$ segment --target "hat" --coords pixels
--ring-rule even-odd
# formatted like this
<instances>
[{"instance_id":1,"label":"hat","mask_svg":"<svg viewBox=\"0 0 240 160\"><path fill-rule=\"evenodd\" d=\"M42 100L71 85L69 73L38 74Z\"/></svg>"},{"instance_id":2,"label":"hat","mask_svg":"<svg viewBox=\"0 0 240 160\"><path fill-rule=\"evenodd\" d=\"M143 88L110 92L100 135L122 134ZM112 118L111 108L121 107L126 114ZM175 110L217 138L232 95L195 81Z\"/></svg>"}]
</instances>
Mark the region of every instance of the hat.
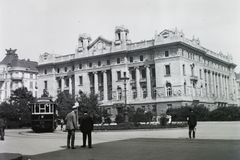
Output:
<instances>
[{"instance_id":1,"label":"hat","mask_svg":"<svg viewBox=\"0 0 240 160\"><path fill-rule=\"evenodd\" d=\"M73 109L77 109L79 107L75 105L71 108Z\"/></svg>"}]
</instances>

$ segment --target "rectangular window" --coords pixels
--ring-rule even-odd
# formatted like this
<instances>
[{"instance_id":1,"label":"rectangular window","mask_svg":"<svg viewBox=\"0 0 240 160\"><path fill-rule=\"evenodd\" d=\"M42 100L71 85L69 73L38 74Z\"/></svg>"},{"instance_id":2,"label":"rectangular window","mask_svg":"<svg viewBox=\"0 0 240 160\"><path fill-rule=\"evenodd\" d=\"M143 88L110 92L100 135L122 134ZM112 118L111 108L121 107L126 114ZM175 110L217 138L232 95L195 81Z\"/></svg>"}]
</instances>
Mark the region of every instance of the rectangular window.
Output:
<instances>
[{"instance_id":1,"label":"rectangular window","mask_svg":"<svg viewBox=\"0 0 240 160\"><path fill-rule=\"evenodd\" d=\"M185 68L185 64L182 65L183 69L183 75L186 75Z\"/></svg>"},{"instance_id":2,"label":"rectangular window","mask_svg":"<svg viewBox=\"0 0 240 160\"><path fill-rule=\"evenodd\" d=\"M83 85L83 77L81 76L79 76L79 85Z\"/></svg>"},{"instance_id":3,"label":"rectangular window","mask_svg":"<svg viewBox=\"0 0 240 160\"><path fill-rule=\"evenodd\" d=\"M133 62L133 57L130 57L130 62Z\"/></svg>"},{"instance_id":4,"label":"rectangular window","mask_svg":"<svg viewBox=\"0 0 240 160\"><path fill-rule=\"evenodd\" d=\"M136 71L134 70L135 71L131 71L132 80L136 80Z\"/></svg>"},{"instance_id":5,"label":"rectangular window","mask_svg":"<svg viewBox=\"0 0 240 160\"><path fill-rule=\"evenodd\" d=\"M65 87L69 87L69 78L68 78L66 79L65 80Z\"/></svg>"},{"instance_id":6,"label":"rectangular window","mask_svg":"<svg viewBox=\"0 0 240 160\"><path fill-rule=\"evenodd\" d=\"M57 73L60 73L60 68L57 68Z\"/></svg>"},{"instance_id":7,"label":"rectangular window","mask_svg":"<svg viewBox=\"0 0 240 160\"><path fill-rule=\"evenodd\" d=\"M30 79L33 79L33 74L30 74Z\"/></svg>"},{"instance_id":8,"label":"rectangular window","mask_svg":"<svg viewBox=\"0 0 240 160\"><path fill-rule=\"evenodd\" d=\"M120 64L120 58L117 58L117 64Z\"/></svg>"},{"instance_id":9,"label":"rectangular window","mask_svg":"<svg viewBox=\"0 0 240 160\"><path fill-rule=\"evenodd\" d=\"M152 105L152 112L157 112L156 105Z\"/></svg>"},{"instance_id":10,"label":"rectangular window","mask_svg":"<svg viewBox=\"0 0 240 160\"><path fill-rule=\"evenodd\" d=\"M30 89L33 89L33 82L30 82Z\"/></svg>"},{"instance_id":11,"label":"rectangular window","mask_svg":"<svg viewBox=\"0 0 240 160\"><path fill-rule=\"evenodd\" d=\"M155 72L155 68L152 68L152 77L155 78L156 76Z\"/></svg>"},{"instance_id":12,"label":"rectangular window","mask_svg":"<svg viewBox=\"0 0 240 160\"><path fill-rule=\"evenodd\" d=\"M201 80L202 78L202 70L200 68L199 72L199 76Z\"/></svg>"},{"instance_id":13,"label":"rectangular window","mask_svg":"<svg viewBox=\"0 0 240 160\"><path fill-rule=\"evenodd\" d=\"M143 55L140 55L140 61L143 61Z\"/></svg>"},{"instance_id":14,"label":"rectangular window","mask_svg":"<svg viewBox=\"0 0 240 160\"><path fill-rule=\"evenodd\" d=\"M82 64L79 64L79 69L82 69Z\"/></svg>"},{"instance_id":15,"label":"rectangular window","mask_svg":"<svg viewBox=\"0 0 240 160\"><path fill-rule=\"evenodd\" d=\"M169 57L169 52L167 51L165 51L165 57Z\"/></svg>"},{"instance_id":16,"label":"rectangular window","mask_svg":"<svg viewBox=\"0 0 240 160\"><path fill-rule=\"evenodd\" d=\"M98 61L98 66L101 66L101 61Z\"/></svg>"},{"instance_id":17,"label":"rectangular window","mask_svg":"<svg viewBox=\"0 0 240 160\"><path fill-rule=\"evenodd\" d=\"M121 78L121 72L119 71L117 71L117 80L120 80Z\"/></svg>"},{"instance_id":18,"label":"rectangular window","mask_svg":"<svg viewBox=\"0 0 240 160\"><path fill-rule=\"evenodd\" d=\"M107 60L107 65L110 65L110 60Z\"/></svg>"},{"instance_id":19,"label":"rectangular window","mask_svg":"<svg viewBox=\"0 0 240 160\"><path fill-rule=\"evenodd\" d=\"M170 75L170 65L165 65L165 72L166 74L164 75Z\"/></svg>"},{"instance_id":20,"label":"rectangular window","mask_svg":"<svg viewBox=\"0 0 240 160\"><path fill-rule=\"evenodd\" d=\"M167 104L167 108L172 108L172 104Z\"/></svg>"},{"instance_id":21,"label":"rectangular window","mask_svg":"<svg viewBox=\"0 0 240 160\"><path fill-rule=\"evenodd\" d=\"M44 89L47 89L48 87L47 81L44 81Z\"/></svg>"},{"instance_id":22,"label":"rectangular window","mask_svg":"<svg viewBox=\"0 0 240 160\"><path fill-rule=\"evenodd\" d=\"M76 70L75 69L75 66L72 66L72 71Z\"/></svg>"},{"instance_id":23,"label":"rectangular window","mask_svg":"<svg viewBox=\"0 0 240 160\"><path fill-rule=\"evenodd\" d=\"M142 78L146 78L146 69L142 69Z\"/></svg>"},{"instance_id":24,"label":"rectangular window","mask_svg":"<svg viewBox=\"0 0 240 160\"><path fill-rule=\"evenodd\" d=\"M65 72L67 72L67 67L64 68Z\"/></svg>"},{"instance_id":25,"label":"rectangular window","mask_svg":"<svg viewBox=\"0 0 240 160\"><path fill-rule=\"evenodd\" d=\"M44 73L47 74L47 70L45 68Z\"/></svg>"},{"instance_id":26,"label":"rectangular window","mask_svg":"<svg viewBox=\"0 0 240 160\"><path fill-rule=\"evenodd\" d=\"M92 67L92 63L90 61L89 65L90 69Z\"/></svg>"}]
</instances>

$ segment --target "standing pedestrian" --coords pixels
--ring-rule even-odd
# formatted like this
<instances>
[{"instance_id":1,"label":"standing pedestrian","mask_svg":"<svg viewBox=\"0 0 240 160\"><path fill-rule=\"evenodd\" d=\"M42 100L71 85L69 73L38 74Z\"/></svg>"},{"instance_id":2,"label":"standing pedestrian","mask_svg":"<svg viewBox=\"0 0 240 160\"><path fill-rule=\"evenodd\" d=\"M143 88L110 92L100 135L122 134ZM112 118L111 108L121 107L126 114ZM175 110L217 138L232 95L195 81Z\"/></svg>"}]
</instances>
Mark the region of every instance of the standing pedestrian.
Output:
<instances>
[{"instance_id":1,"label":"standing pedestrian","mask_svg":"<svg viewBox=\"0 0 240 160\"><path fill-rule=\"evenodd\" d=\"M63 130L64 121L61 117L61 122L60 120L61 126L61 130Z\"/></svg>"},{"instance_id":2,"label":"standing pedestrian","mask_svg":"<svg viewBox=\"0 0 240 160\"><path fill-rule=\"evenodd\" d=\"M86 146L86 140L88 137L88 147L91 148L92 148L92 140L91 133L93 130L93 121L91 116L87 114L87 111L84 111L84 114L81 119L80 128L81 131L83 136L83 145L81 147L85 148Z\"/></svg>"},{"instance_id":3,"label":"standing pedestrian","mask_svg":"<svg viewBox=\"0 0 240 160\"><path fill-rule=\"evenodd\" d=\"M193 132L193 138L195 138L195 133L196 135L195 131L196 133L196 128L195 128L197 124L197 117L195 113L194 113L192 108L190 108L190 112L187 118L188 125L189 127L189 136L190 140L192 137L191 136L192 134L191 133Z\"/></svg>"},{"instance_id":4,"label":"standing pedestrian","mask_svg":"<svg viewBox=\"0 0 240 160\"><path fill-rule=\"evenodd\" d=\"M4 120L0 114L0 132L1 140L4 140L5 133L4 129L5 130L6 125Z\"/></svg>"},{"instance_id":5,"label":"standing pedestrian","mask_svg":"<svg viewBox=\"0 0 240 160\"><path fill-rule=\"evenodd\" d=\"M66 121L66 130L68 131L67 140L67 148L70 148L70 138L71 140L71 148L73 149L77 149L74 147L75 135L75 131L77 128L77 107L79 106L73 106L72 109L73 110L69 113L67 115L65 119Z\"/></svg>"}]
</instances>

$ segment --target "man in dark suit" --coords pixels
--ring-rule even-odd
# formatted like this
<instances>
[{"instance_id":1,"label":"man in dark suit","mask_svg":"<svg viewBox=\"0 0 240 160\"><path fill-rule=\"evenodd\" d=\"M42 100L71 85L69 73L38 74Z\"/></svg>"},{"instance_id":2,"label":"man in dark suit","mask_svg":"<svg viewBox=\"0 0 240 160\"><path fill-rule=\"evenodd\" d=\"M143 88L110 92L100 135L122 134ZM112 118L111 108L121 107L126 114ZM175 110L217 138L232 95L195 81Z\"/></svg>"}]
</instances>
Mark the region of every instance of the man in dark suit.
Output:
<instances>
[{"instance_id":1,"label":"man in dark suit","mask_svg":"<svg viewBox=\"0 0 240 160\"><path fill-rule=\"evenodd\" d=\"M84 147L85 149L86 145L86 140L88 137L88 147L91 148L92 148L92 140L91 133L93 130L93 122L92 117L87 114L87 111L84 111L84 114L81 119L80 124L80 129L82 133L83 137L83 145L80 147Z\"/></svg>"},{"instance_id":2,"label":"man in dark suit","mask_svg":"<svg viewBox=\"0 0 240 160\"><path fill-rule=\"evenodd\" d=\"M65 119L66 121L66 130L68 131L67 140L67 148L70 148L70 138L71 140L71 148L73 149L77 149L74 147L75 135L75 131L77 128L77 107L79 106L73 106L72 109L73 110L69 113L67 115Z\"/></svg>"},{"instance_id":3,"label":"man in dark suit","mask_svg":"<svg viewBox=\"0 0 240 160\"><path fill-rule=\"evenodd\" d=\"M197 117L195 113L194 113L192 108L190 108L190 112L187 118L189 129L189 137L191 140L191 132L193 132L193 138L195 138L195 132L196 128L195 128L197 124Z\"/></svg>"}]
</instances>

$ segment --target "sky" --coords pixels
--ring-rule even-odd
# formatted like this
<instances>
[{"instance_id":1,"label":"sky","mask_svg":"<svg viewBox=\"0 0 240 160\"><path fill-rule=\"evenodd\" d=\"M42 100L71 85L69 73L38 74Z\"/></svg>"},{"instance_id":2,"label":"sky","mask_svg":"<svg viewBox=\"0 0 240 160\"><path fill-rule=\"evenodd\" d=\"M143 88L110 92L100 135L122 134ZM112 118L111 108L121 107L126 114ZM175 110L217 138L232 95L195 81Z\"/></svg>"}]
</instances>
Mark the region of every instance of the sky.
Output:
<instances>
[{"instance_id":1,"label":"sky","mask_svg":"<svg viewBox=\"0 0 240 160\"><path fill-rule=\"evenodd\" d=\"M38 61L40 55L46 53L44 52L65 55L74 53L78 42L78 38L79 34L87 33L91 35L92 43L99 35L109 40L113 40L115 37L114 31L116 26L124 25L128 27L129 31L129 37L133 43L143 40L149 40L154 38L155 32L159 33L165 29L174 29L176 26L178 30L182 30L187 38L192 39L193 36L200 39L202 46L217 53L221 52L225 55L232 54L234 63L238 65L235 70L238 74L240 71L240 35L240 0L204 0L198 1L194 0L0 0L0 61L4 58L6 53L5 49L17 49L17 53L20 59L29 59L33 61Z\"/></svg>"}]
</instances>

